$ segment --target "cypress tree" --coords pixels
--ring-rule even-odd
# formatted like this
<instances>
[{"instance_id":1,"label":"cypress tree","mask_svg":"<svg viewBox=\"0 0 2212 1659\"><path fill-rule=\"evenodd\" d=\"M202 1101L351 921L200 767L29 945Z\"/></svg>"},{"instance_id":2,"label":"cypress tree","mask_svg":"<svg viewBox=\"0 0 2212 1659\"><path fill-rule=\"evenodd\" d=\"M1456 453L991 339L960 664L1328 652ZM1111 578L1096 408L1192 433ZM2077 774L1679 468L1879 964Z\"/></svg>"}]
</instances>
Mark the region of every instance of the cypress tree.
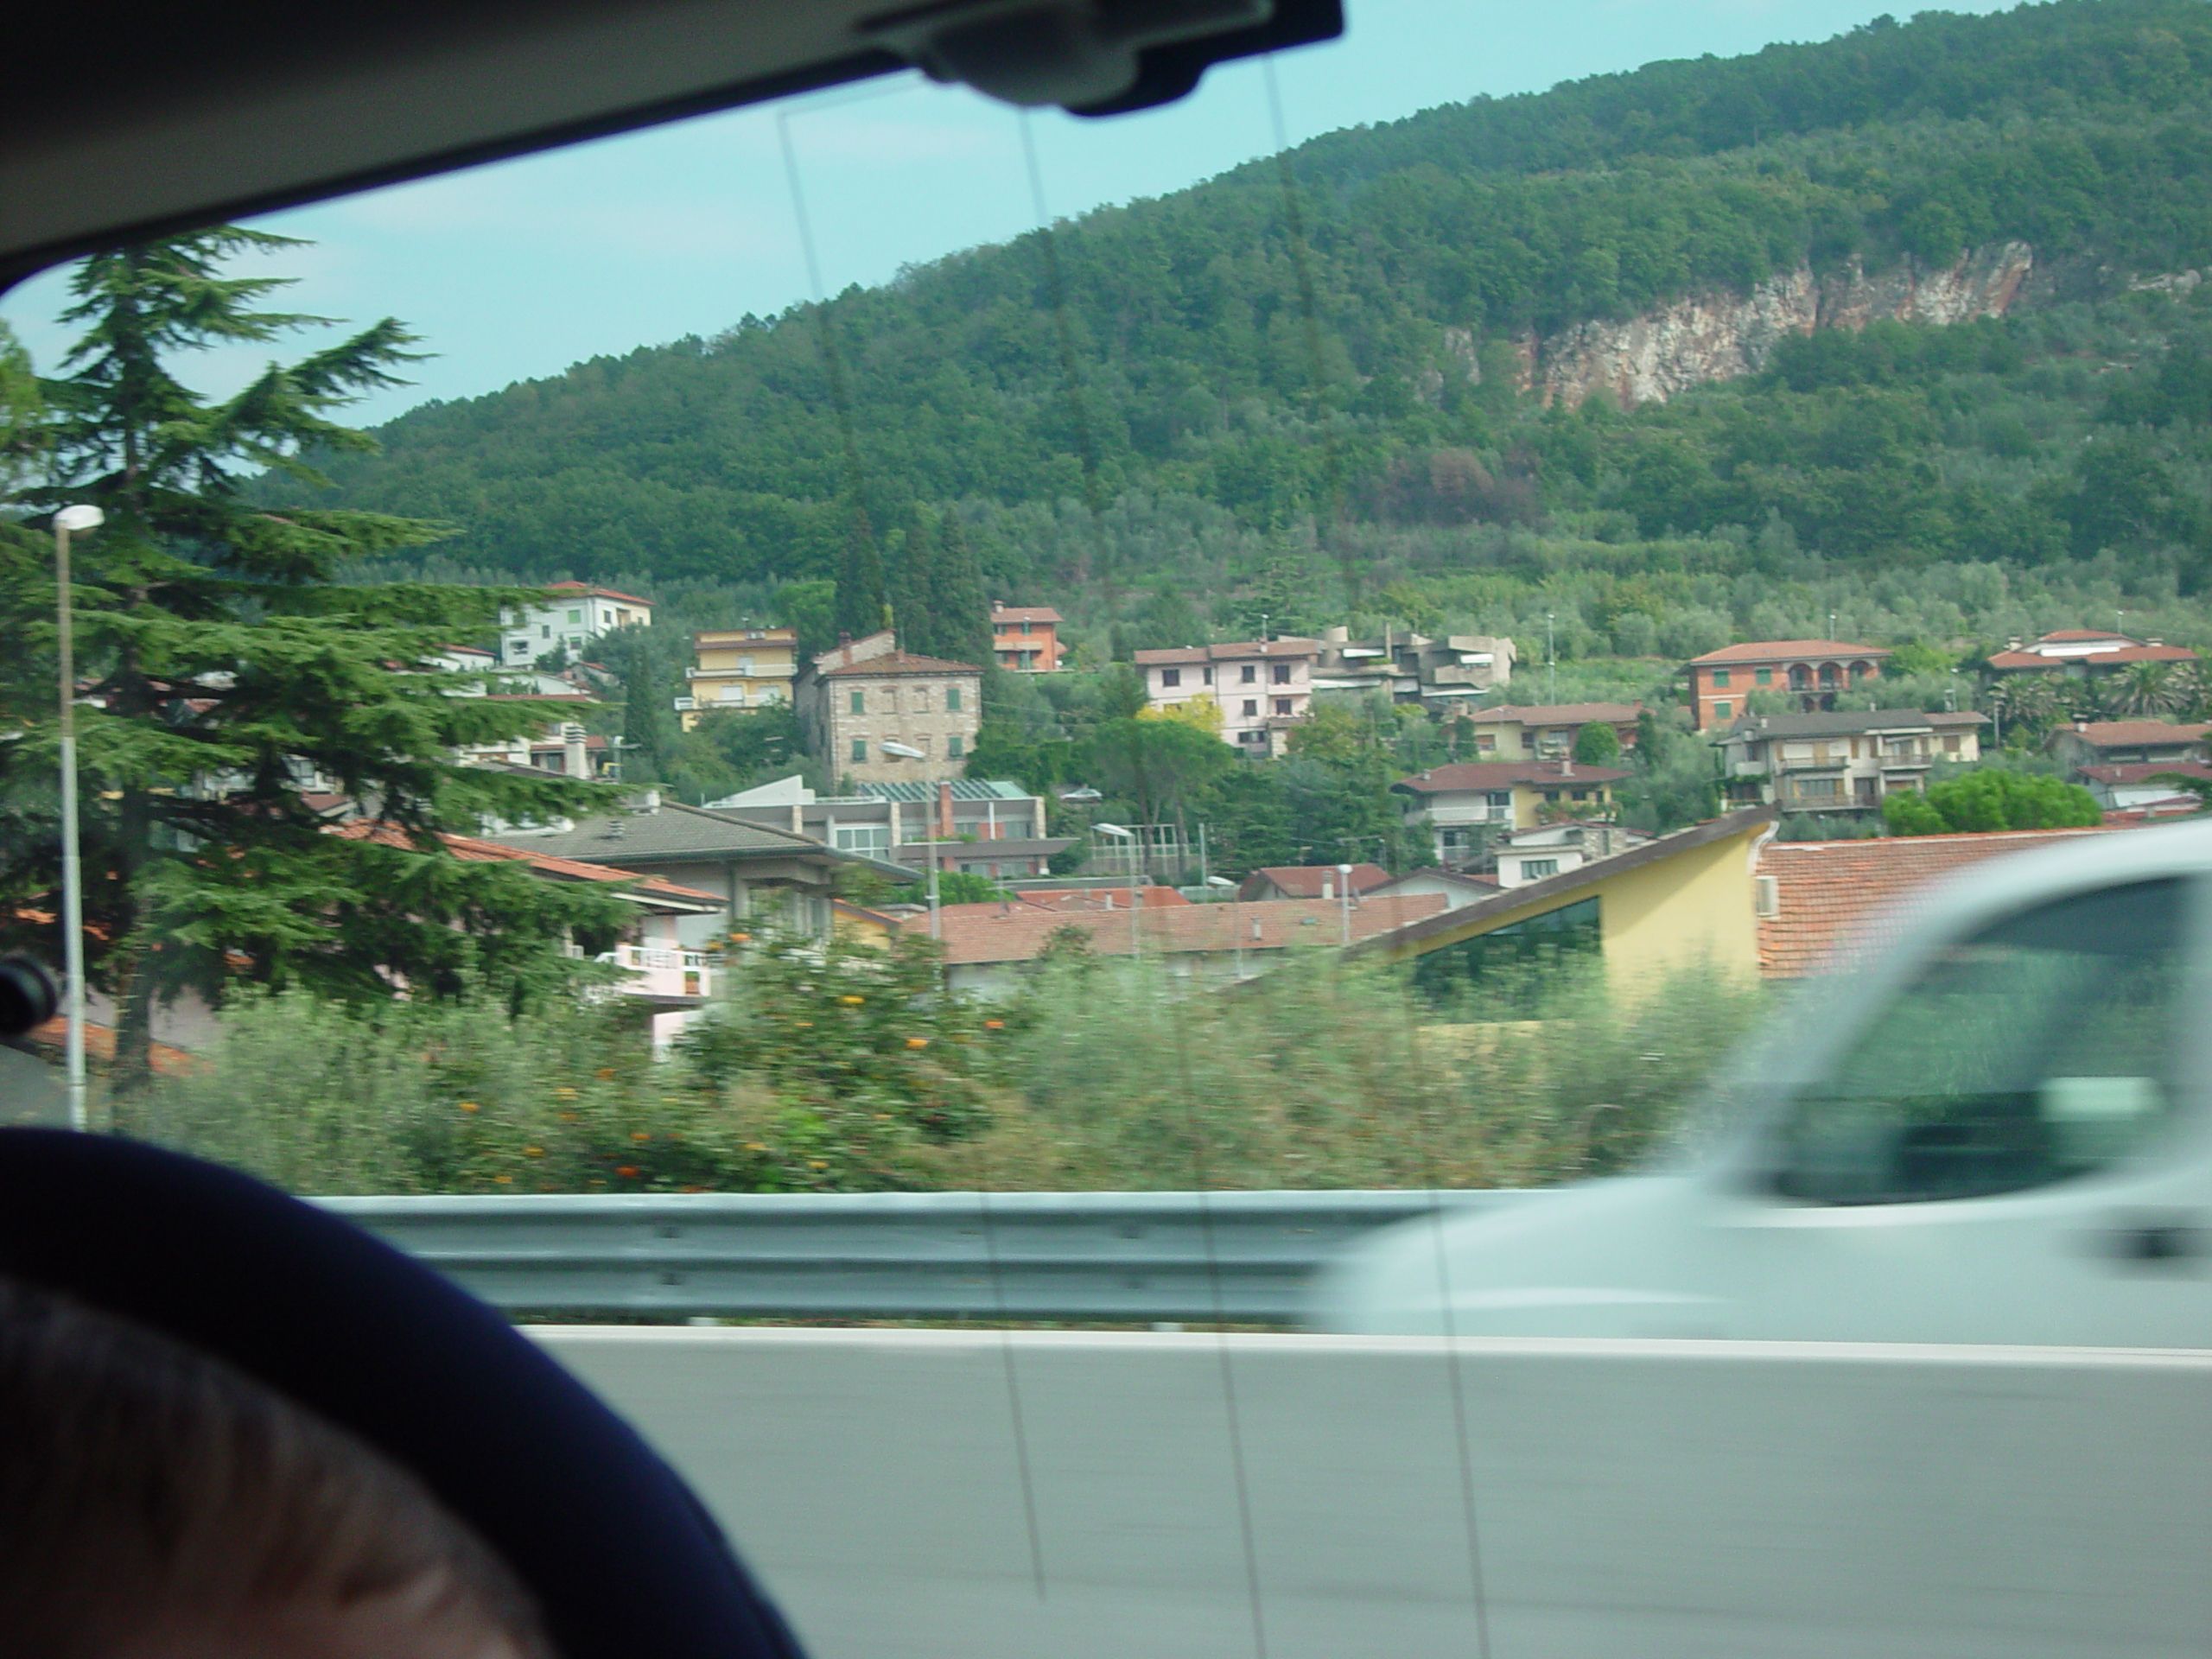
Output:
<instances>
[{"instance_id":1,"label":"cypress tree","mask_svg":"<svg viewBox=\"0 0 2212 1659\"><path fill-rule=\"evenodd\" d=\"M883 565L876 538L866 510L856 505L852 510L836 582L836 630L857 639L885 627L887 607Z\"/></svg>"},{"instance_id":2,"label":"cypress tree","mask_svg":"<svg viewBox=\"0 0 2212 1659\"><path fill-rule=\"evenodd\" d=\"M936 648L931 654L957 661L988 667L994 661L989 617L989 602L980 564L968 540L957 512L948 507L943 515L939 535L940 553L934 569L931 594Z\"/></svg>"},{"instance_id":3,"label":"cypress tree","mask_svg":"<svg viewBox=\"0 0 2212 1659\"><path fill-rule=\"evenodd\" d=\"M532 590L341 583L347 560L438 538L439 526L363 511L261 508L247 485L269 471L312 486L324 482L304 454L372 451L374 442L330 416L367 391L397 384L416 339L391 318L259 377L226 401L206 400L168 372L167 358L213 346L257 344L323 320L257 308L278 281L222 276L229 257L293 245L290 238L220 227L89 257L72 276L67 321L86 330L43 390L50 484L18 493L33 505L99 505L107 523L78 545L71 592L85 698L79 717L89 969L118 1000L117 1082L126 1087L147 1075L155 1005L192 989L214 1001L237 979L368 998L455 994L480 982L519 999L571 971L557 947L572 930L607 937L620 906L503 861L461 861L437 833L556 815L601 798L589 785L458 764L454 750L532 734L545 716L531 704L466 695L477 677L440 670L440 649L491 632L501 607L535 597ZM0 713L17 740L0 747L0 946L55 947L59 869L52 656L42 671L0 680ZM0 629L42 655L52 651L56 595L48 544L21 535L0 542ZM320 790L360 804L370 824L337 836Z\"/></svg>"},{"instance_id":4,"label":"cypress tree","mask_svg":"<svg viewBox=\"0 0 2212 1659\"><path fill-rule=\"evenodd\" d=\"M658 780L664 766L662 699L651 649L641 635L629 639L623 682L625 701L621 778L626 784Z\"/></svg>"}]
</instances>

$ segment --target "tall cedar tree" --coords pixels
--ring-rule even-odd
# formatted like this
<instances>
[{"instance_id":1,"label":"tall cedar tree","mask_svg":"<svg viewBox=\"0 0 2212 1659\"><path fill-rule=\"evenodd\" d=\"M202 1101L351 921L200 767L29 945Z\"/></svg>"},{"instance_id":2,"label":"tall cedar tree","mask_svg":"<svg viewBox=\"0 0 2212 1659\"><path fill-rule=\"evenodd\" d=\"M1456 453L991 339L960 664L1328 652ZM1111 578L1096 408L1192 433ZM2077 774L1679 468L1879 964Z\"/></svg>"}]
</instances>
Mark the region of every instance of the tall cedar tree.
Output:
<instances>
[{"instance_id":1,"label":"tall cedar tree","mask_svg":"<svg viewBox=\"0 0 2212 1659\"><path fill-rule=\"evenodd\" d=\"M457 994L477 982L517 1001L576 971L557 947L567 936L608 938L620 906L600 892L539 880L514 863L461 861L436 833L574 810L599 794L589 785L460 765L454 749L530 734L543 719L529 703L463 694L480 688L435 662L442 644L480 635L530 590L344 584L335 579L350 558L435 539L435 526L368 512L257 509L245 482L267 471L319 483L303 454L371 450L372 440L328 418L367 391L394 385L415 338L391 319L286 366L274 364L229 399L204 399L171 375L166 360L188 351L259 343L323 319L257 308L278 280L222 276L226 260L294 245L287 238L221 227L91 257L74 272L65 321L86 330L43 390L50 483L20 493L35 506L90 501L105 511L105 528L79 541L71 594L78 637L88 956L93 979L119 1001L116 1080L127 1088L146 1076L155 1006L189 989L215 1000L238 979L359 997ZM0 547L0 611L48 666L0 682L13 741L0 757L0 945L57 944L56 728L51 696L55 592L49 549L20 539ZM313 788L363 804L372 821L342 836Z\"/></svg>"}]
</instances>

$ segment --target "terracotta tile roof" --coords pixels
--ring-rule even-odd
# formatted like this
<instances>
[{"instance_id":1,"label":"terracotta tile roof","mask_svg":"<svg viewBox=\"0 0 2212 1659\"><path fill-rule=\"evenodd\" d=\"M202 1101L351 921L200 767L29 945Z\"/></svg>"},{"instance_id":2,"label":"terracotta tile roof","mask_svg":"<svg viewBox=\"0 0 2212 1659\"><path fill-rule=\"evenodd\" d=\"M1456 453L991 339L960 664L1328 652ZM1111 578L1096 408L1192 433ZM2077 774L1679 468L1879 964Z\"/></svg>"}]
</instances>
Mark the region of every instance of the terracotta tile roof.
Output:
<instances>
[{"instance_id":1,"label":"terracotta tile roof","mask_svg":"<svg viewBox=\"0 0 2212 1659\"><path fill-rule=\"evenodd\" d=\"M1392 787L1419 793L1432 793L1504 788L1519 783L1548 787L1613 783L1632 775L1625 769L1551 761L1519 760L1446 764L1398 780Z\"/></svg>"},{"instance_id":2,"label":"terracotta tile roof","mask_svg":"<svg viewBox=\"0 0 2212 1659\"><path fill-rule=\"evenodd\" d=\"M2098 747L2199 742L2212 732L2212 723L2176 723L2153 720L2093 721L2067 728L2089 746Z\"/></svg>"},{"instance_id":3,"label":"terracotta tile roof","mask_svg":"<svg viewBox=\"0 0 2212 1659\"><path fill-rule=\"evenodd\" d=\"M1270 884L1288 897L1306 899L1320 898L1324 882L1329 883L1332 896L1338 876L1336 866L1265 867L1252 871L1239 891L1257 893L1263 884ZM1370 861L1353 865L1350 880L1351 892L1360 895L1390 880L1389 872Z\"/></svg>"},{"instance_id":4,"label":"terracotta tile roof","mask_svg":"<svg viewBox=\"0 0 2212 1659\"><path fill-rule=\"evenodd\" d=\"M2169 760L2080 766L2077 770L2082 777L2113 785L2144 782L2157 776L2177 775L2212 779L2212 765L2192 760Z\"/></svg>"},{"instance_id":5,"label":"terracotta tile roof","mask_svg":"<svg viewBox=\"0 0 2212 1659\"><path fill-rule=\"evenodd\" d=\"M2184 647L2131 644L2111 650L2049 657L2029 650L1994 652L1987 660L1992 669L2058 671L2070 664L2090 664L2100 665L2145 662L2196 661L2196 653Z\"/></svg>"},{"instance_id":6,"label":"terracotta tile roof","mask_svg":"<svg viewBox=\"0 0 2212 1659\"><path fill-rule=\"evenodd\" d=\"M1170 665L1268 657L1284 658L1319 657L1321 642L1311 639L1287 637L1263 642L1252 641L1187 647L1140 650L1132 653L1137 665Z\"/></svg>"},{"instance_id":7,"label":"terracotta tile roof","mask_svg":"<svg viewBox=\"0 0 2212 1659\"><path fill-rule=\"evenodd\" d=\"M1961 834L1816 842L1769 842L1760 852L1758 874L1776 879L1776 915L1758 920L1758 950L1763 976L1796 979L1817 971L1862 918L1963 868L1986 859L2101 832L2092 828Z\"/></svg>"},{"instance_id":8,"label":"terracotta tile roof","mask_svg":"<svg viewBox=\"0 0 2212 1659\"><path fill-rule=\"evenodd\" d=\"M156 1075L171 1077L188 1075L200 1064L189 1052L165 1043L150 1043L150 1067ZM110 1064L115 1058L116 1033L111 1026L86 1020L84 1028L85 1049L90 1059ZM25 1034L25 1040L41 1048L51 1049L58 1054L67 1044L66 1020L58 1016Z\"/></svg>"},{"instance_id":9,"label":"terracotta tile roof","mask_svg":"<svg viewBox=\"0 0 2212 1659\"><path fill-rule=\"evenodd\" d=\"M655 602L638 596L575 581L550 583L546 591L608 598L652 607Z\"/></svg>"},{"instance_id":10,"label":"terracotta tile roof","mask_svg":"<svg viewBox=\"0 0 2212 1659\"><path fill-rule=\"evenodd\" d=\"M2136 807L2107 810L2102 816L2107 828L2122 828L2175 818L2190 817L2203 810L2204 803L2193 794L2172 796L2145 803Z\"/></svg>"},{"instance_id":11,"label":"terracotta tile roof","mask_svg":"<svg viewBox=\"0 0 2212 1659\"><path fill-rule=\"evenodd\" d=\"M1015 893L1016 900L1057 911L1103 910L1110 894L1112 904L1125 915L1131 889L1126 886L1094 887L1044 888L1022 887ZM1149 886L1135 889L1141 896L1141 902L1147 908L1186 906L1192 902L1172 887Z\"/></svg>"},{"instance_id":12,"label":"terracotta tile roof","mask_svg":"<svg viewBox=\"0 0 2212 1659\"><path fill-rule=\"evenodd\" d=\"M851 663L818 669L818 677L868 677L928 674L981 675L985 671L978 666L894 651Z\"/></svg>"},{"instance_id":13,"label":"terracotta tile roof","mask_svg":"<svg viewBox=\"0 0 2212 1659\"><path fill-rule=\"evenodd\" d=\"M1517 706L1503 705L1472 711L1463 717L1477 725L1514 722L1541 725L1578 725L1593 722L1634 723L1644 710L1642 703L1591 702L1542 706Z\"/></svg>"},{"instance_id":14,"label":"terracotta tile roof","mask_svg":"<svg viewBox=\"0 0 2212 1659\"><path fill-rule=\"evenodd\" d=\"M1089 935L1093 950L1103 957L1130 955L1133 919L1142 952L1159 954L1278 950L1301 945L1338 945L1342 937L1344 911L1339 900L1285 899L1106 911L1058 912L1013 902L944 906L939 923L948 963L957 965L1033 960L1056 930L1076 926ZM1448 903L1442 894L1373 896L1350 907L1351 937L1355 943L1440 913ZM904 931L929 933L930 918L924 915L906 918Z\"/></svg>"},{"instance_id":15,"label":"terracotta tile roof","mask_svg":"<svg viewBox=\"0 0 2212 1659\"><path fill-rule=\"evenodd\" d=\"M1830 640L1797 639L1744 643L1730 645L1691 659L1692 664L1727 664L1826 658L1886 658L1893 654L1886 648Z\"/></svg>"},{"instance_id":16,"label":"terracotta tile roof","mask_svg":"<svg viewBox=\"0 0 2212 1659\"><path fill-rule=\"evenodd\" d=\"M1058 624L1065 620L1057 610L1044 607L1016 607L995 604L990 615L993 621L1017 621Z\"/></svg>"}]
</instances>

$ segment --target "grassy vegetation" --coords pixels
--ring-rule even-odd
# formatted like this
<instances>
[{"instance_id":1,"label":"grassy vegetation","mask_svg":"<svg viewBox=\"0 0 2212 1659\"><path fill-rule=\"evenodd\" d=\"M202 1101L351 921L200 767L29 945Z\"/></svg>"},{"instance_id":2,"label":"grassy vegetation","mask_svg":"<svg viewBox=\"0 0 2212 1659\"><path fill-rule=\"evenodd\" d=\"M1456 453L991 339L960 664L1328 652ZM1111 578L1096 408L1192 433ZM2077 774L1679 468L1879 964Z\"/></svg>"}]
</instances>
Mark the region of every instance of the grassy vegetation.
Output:
<instances>
[{"instance_id":1,"label":"grassy vegetation","mask_svg":"<svg viewBox=\"0 0 2212 1659\"><path fill-rule=\"evenodd\" d=\"M694 1042L658 1060L621 1008L563 1002L514 1018L488 1007L390 1005L366 1011L288 993L234 1007L203 1066L130 1102L116 1129L233 1164L302 1192L1188 1189L1534 1185L1623 1167L1673 1125L1709 1067L1762 1007L1761 990L1700 974L1619 992L1587 960L1526 963L1441 1010L1414 995L1401 971L1317 952L1234 994L1192 996L1160 967L1071 961L1045 969L1015 1001L987 1007L912 986L916 963L843 945L812 961L792 950L768 959Z\"/></svg>"}]
</instances>

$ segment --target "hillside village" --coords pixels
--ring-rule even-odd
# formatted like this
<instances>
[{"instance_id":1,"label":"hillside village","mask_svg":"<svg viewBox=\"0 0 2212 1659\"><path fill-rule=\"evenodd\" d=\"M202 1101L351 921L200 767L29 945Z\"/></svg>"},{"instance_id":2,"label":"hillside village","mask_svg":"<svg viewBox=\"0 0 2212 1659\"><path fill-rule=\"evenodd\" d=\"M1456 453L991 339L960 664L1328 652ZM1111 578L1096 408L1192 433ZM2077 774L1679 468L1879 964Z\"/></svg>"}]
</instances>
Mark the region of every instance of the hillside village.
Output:
<instances>
[{"instance_id":1,"label":"hillside village","mask_svg":"<svg viewBox=\"0 0 2212 1659\"><path fill-rule=\"evenodd\" d=\"M352 432L337 417L417 359L405 324L385 318L287 368L251 419L183 384L168 357L304 326L233 267L267 239L222 226L85 261L72 279L99 349L48 366L0 338L16 508L0 518L4 601L37 668L3 687L7 944L59 956L56 677L84 736L82 949L120 1099L310 1000L373 1029L495 1013L499 1043L605 1015L719 1102L716 1179L899 1185L993 1113L982 1054L1137 1016L1080 988L1101 972L1156 990L1261 1071L1276 1062L1235 1034L1259 1003L1355 1047L1351 985L1416 1046L1540 1006L1559 1031L1628 1028L1636 1004L1573 987L1714 987L1697 1044L1628 1047L1607 1090L1663 1107L1638 1055L1711 1048L1768 983L1816 972L1872 906L1978 857L2197 814L2212 791L2212 524L2200 485L2212 460L2212 228L2200 187L2212 15L2179 0L2065 0L1987 17L1923 16L1741 60L1664 66L1340 133L1158 200L1101 211L811 305ZM57 506L94 509L67 592L80 638L66 675L51 652ZM575 1180L686 1182L681 1163L607 1161ZM156 342L115 320L164 305L197 320ZM739 1096L771 1116L730 1141ZM425 1067L442 1037L390 1042ZM1455 1066L1495 1058L1461 1032Z\"/></svg>"}]
</instances>

